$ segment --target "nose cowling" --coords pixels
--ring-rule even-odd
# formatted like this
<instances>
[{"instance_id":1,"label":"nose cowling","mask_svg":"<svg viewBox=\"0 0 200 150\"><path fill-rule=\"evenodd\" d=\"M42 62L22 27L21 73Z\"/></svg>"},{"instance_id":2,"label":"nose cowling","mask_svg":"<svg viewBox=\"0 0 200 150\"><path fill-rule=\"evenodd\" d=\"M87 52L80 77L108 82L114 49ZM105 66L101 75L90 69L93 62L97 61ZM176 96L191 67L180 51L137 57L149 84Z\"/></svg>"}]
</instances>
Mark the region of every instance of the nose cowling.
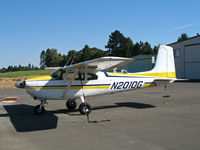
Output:
<instances>
[{"instance_id":1,"label":"nose cowling","mask_svg":"<svg viewBox=\"0 0 200 150\"><path fill-rule=\"evenodd\" d=\"M26 81L20 81L16 83L15 82L15 86L18 88L24 88L26 83L24 82Z\"/></svg>"}]
</instances>

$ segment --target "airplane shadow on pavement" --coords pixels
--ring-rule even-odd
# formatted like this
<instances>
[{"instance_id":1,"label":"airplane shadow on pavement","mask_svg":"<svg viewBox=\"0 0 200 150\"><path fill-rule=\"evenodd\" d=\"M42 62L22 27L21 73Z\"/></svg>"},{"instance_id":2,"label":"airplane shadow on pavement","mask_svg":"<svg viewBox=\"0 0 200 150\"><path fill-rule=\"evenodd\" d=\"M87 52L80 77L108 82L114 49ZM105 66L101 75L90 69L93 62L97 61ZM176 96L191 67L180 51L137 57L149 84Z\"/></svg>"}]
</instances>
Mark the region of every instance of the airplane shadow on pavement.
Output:
<instances>
[{"instance_id":1,"label":"airplane shadow on pavement","mask_svg":"<svg viewBox=\"0 0 200 150\"><path fill-rule=\"evenodd\" d=\"M20 105L4 105L4 107L7 112L7 114L0 114L0 117L10 117L10 119L17 132L28 132L42 130L54 129L57 128L58 117L53 114L49 114L38 116L33 114L33 111L34 107L29 105L22 104Z\"/></svg>"},{"instance_id":2,"label":"airplane shadow on pavement","mask_svg":"<svg viewBox=\"0 0 200 150\"><path fill-rule=\"evenodd\" d=\"M93 106L92 107L92 111L104 109L109 109L113 108L126 107L138 109L144 109L155 108L156 106L149 104L140 103L132 102L118 102L120 103L116 103L111 105ZM82 115L80 114L78 109L74 110L60 109L59 110L49 111L48 112L48 113L53 114L66 114L74 116L78 116ZM79 113L74 113L74 112L78 112Z\"/></svg>"},{"instance_id":3,"label":"airplane shadow on pavement","mask_svg":"<svg viewBox=\"0 0 200 150\"><path fill-rule=\"evenodd\" d=\"M115 103L115 105L111 105L99 106L94 107L93 110L104 109L114 108L121 107L126 107L140 109L155 108L156 106L149 104L140 103L132 102L118 102L120 103Z\"/></svg>"},{"instance_id":4,"label":"airplane shadow on pavement","mask_svg":"<svg viewBox=\"0 0 200 150\"><path fill-rule=\"evenodd\" d=\"M0 114L0 117L10 117L11 122L18 133L19 132L27 132L43 130L53 129L57 128L58 118L55 114L64 113L70 115L80 115L80 113L76 114L73 114L73 112L77 112L80 110L76 109L75 111L71 111L66 109L62 109L53 111L48 111L43 115L39 116L34 114L33 113L34 106L23 104L19 104L21 105L4 105L4 107L7 112L7 114ZM132 108L141 109L155 108L156 106L148 104L132 102L119 102L121 103L116 103L112 105L95 106L91 109L94 111L95 110L106 109L122 107L128 107Z\"/></svg>"}]
</instances>

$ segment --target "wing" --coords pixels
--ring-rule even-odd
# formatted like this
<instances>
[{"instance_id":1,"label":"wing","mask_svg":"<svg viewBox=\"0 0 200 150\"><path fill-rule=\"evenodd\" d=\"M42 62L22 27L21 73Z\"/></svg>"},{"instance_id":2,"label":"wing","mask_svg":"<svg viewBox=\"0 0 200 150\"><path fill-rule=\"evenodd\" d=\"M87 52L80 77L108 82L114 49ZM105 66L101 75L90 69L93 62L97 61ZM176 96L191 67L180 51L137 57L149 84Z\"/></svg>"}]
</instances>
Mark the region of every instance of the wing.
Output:
<instances>
[{"instance_id":1,"label":"wing","mask_svg":"<svg viewBox=\"0 0 200 150\"><path fill-rule=\"evenodd\" d=\"M47 70L54 70L52 71L62 69L64 67L48 67L44 69Z\"/></svg>"},{"instance_id":2,"label":"wing","mask_svg":"<svg viewBox=\"0 0 200 150\"><path fill-rule=\"evenodd\" d=\"M84 72L85 71L89 71L96 72L102 70L106 70L116 68L118 67L126 64L133 61L134 60L130 58L118 57L103 57L99 58L83 62L72 65L71 65L61 68L68 71L73 71L77 69L79 69L79 70Z\"/></svg>"}]
</instances>

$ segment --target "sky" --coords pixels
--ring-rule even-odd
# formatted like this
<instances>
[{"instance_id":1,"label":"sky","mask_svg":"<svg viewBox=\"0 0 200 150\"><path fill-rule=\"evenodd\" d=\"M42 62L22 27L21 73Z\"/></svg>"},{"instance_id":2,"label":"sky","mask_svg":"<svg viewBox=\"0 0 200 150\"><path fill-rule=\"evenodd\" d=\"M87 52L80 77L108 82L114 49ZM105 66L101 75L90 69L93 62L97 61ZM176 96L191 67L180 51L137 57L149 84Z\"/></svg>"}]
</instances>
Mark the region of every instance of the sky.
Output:
<instances>
[{"instance_id":1,"label":"sky","mask_svg":"<svg viewBox=\"0 0 200 150\"><path fill-rule=\"evenodd\" d=\"M200 32L200 0L150 0L152 1L144 0L0 0L0 68L9 66L10 65L27 65L30 63L36 66L39 66L40 56L41 51L50 48L57 48L59 53L67 54L68 50L80 50L87 44L91 47L96 47L104 50L109 38L109 35L116 30L119 30L125 37L129 37L132 39L133 43L141 41L148 41L152 46L160 44L168 44L176 41L179 36L183 33L187 33L191 37Z\"/></svg>"}]
</instances>

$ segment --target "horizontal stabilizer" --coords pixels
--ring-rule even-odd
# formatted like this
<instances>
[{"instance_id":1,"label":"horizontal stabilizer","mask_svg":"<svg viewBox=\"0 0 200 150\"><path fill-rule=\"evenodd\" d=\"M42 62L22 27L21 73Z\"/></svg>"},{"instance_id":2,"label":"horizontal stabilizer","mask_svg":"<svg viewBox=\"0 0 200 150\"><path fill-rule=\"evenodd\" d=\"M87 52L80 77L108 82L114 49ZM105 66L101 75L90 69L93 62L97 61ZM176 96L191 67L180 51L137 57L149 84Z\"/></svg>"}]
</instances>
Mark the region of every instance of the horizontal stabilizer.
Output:
<instances>
[{"instance_id":1,"label":"horizontal stabilizer","mask_svg":"<svg viewBox=\"0 0 200 150\"><path fill-rule=\"evenodd\" d=\"M156 79L155 78L154 83L156 83L157 86L164 86L175 81L177 79Z\"/></svg>"}]
</instances>

